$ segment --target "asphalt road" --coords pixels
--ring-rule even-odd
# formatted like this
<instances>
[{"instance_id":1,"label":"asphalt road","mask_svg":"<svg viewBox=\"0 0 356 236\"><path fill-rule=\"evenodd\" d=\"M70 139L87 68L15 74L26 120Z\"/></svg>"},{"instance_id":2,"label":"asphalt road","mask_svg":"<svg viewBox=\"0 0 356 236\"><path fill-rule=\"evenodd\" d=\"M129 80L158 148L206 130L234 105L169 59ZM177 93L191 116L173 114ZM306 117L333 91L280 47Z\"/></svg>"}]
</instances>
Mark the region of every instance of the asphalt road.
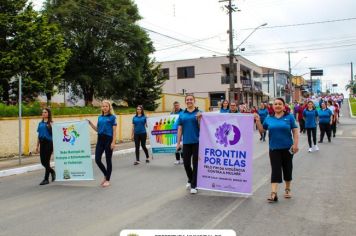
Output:
<instances>
[{"instance_id":1,"label":"asphalt road","mask_svg":"<svg viewBox=\"0 0 356 236\"><path fill-rule=\"evenodd\" d=\"M0 235L118 235L122 229L232 229L241 235L356 235L356 183L356 121L346 118L348 112L344 110L344 116L338 129L337 136L330 144L326 143L319 145L321 151L314 153L307 153L306 135L301 135L300 146L301 151L294 158L294 179L292 187L293 198L289 200L281 198L277 204L270 204L265 201L270 192L270 170L267 144L259 142L257 131L255 135L253 189L253 196L248 198L231 194L201 191L196 195L191 195L185 189L186 178L183 166L173 166L174 156L158 156L149 164L144 163L133 167L134 155L123 155L114 159L113 164L112 187L104 189L98 186L102 176L94 163L96 181L65 183L56 182L46 186L38 186L43 176L43 170L15 176L0 178ZM283 185L278 194L283 195Z\"/></svg>"}]
</instances>

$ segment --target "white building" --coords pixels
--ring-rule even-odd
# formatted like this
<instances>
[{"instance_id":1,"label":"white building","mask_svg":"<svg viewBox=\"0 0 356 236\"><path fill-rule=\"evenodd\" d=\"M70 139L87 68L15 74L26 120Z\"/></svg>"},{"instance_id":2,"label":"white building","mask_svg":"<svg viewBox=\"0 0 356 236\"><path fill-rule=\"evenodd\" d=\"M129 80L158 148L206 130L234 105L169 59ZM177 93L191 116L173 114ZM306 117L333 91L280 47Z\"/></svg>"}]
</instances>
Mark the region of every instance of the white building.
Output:
<instances>
[{"instance_id":1,"label":"white building","mask_svg":"<svg viewBox=\"0 0 356 236\"><path fill-rule=\"evenodd\" d=\"M219 101L228 98L229 86L229 58L225 56L218 57L214 56L212 57L161 62L161 66L162 72L170 79L165 82L163 89L163 93L181 94L184 93L192 93L197 96L202 97L208 97L212 107L216 107ZM247 59L237 55L234 61L235 89L238 85L237 80L241 80L241 94L240 98L238 92L235 93L235 101L244 102L252 106L257 106L263 100L262 81L262 68Z\"/></svg>"}]
</instances>

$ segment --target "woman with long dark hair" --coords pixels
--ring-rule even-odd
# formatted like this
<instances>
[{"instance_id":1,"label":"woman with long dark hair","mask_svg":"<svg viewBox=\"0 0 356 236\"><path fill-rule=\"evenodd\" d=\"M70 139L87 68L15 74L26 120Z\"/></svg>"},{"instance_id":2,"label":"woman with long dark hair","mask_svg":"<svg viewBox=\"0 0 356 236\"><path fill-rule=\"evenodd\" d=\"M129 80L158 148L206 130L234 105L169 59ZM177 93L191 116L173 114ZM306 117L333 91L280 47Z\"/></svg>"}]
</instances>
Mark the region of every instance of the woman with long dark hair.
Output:
<instances>
[{"instance_id":1,"label":"woman with long dark hair","mask_svg":"<svg viewBox=\"0 0 356 236\"><path fill-rule=\"evenodd\" d=\"M228 100L224 100L221 105L220 113L229 113L229 101Z\"/></svg>"},{"instance_id":2,"label":"woman with long dark hair","mask_svg":"<svg viewBox=\"0 0 356 236\"><path fill-rule=\"evenodd\" d=\"M197 194L197 174L198 162L199 140L199 128L201 116L201 112L195 105L195 97L192 95L188 95L185 97L186 109L179 115L178 122L178 126L177 145L176 149L178 150L181 146L179 145L183 135L183 158L184 166L188 179L188 183L186 184L186 188L189 189L191 194Z\"/></svg>"},{"instance_id":3,"label":"woman with long dark hair","mask_svg":"<svg viewBox=\"0 0 356 236\"><path fill-rule=\"evenodd\" d=\"M147 124L147 117L145 116L144 109L142 105L138 105L136 109L136 114L133 118L132 123L133 124L132 131L132 139L134 140L135 144L135 148L136 160L133 165L137 165L140 164L140 156L139 158L140 150L140 143L146 157L146 163L149 163L149 156L148 151L146 145L147 134L146 130Z\"/></svg>"},{"instance_id":4,"label":"woman with long dark hair","mask_svg":"<svg viewBox=\"0 0 356 236\"><path fill-rule=\"evenodd\" d=\"M51 174L52 180L52 182L55 181L56 177L55 171L51 168L50 163L51 156L53 151L52 126L52 114L50 109L45 107L42 111L42 119L38 126L37 130L38 134L38 139L37 143L36 152L37 154L39 151L40 155L41 163L45 169L45 173L44 180L39 184L41 185L45 185L49 184L49 174Z\"/></svg>"},{"instance_id":5,"label":"woman with long dark hair","mask_svg":"<svg viewBox=\"0 0 356 236\"><path fill-rule=\"evenodd\" d=\"M112 106L110 102L105 99L102 103L101 108L102 114L98 118L97 127L92 122L88 120L90 125L98 134L98 138L96 146L95 155L95 159L96 163L103 174L104 178L101 183L101 187L106 187L110 186L110 181L112 170L112 158L113 150L115 146L116 128L117 124L116 119ZM106 168L101 161L103 152L105 152L106 164Z\"/></svg>"},{"instance_id":6,"label":"woman with long dark hair","mask_svg":"<svg viewBox=\"0 0 356 236\"><path fill-rule=\"evenodd\" d=\"M308 101L307 106L307 108L303 111L303 115L305 122L305 128L307 132L308 141L309 147L308 152L318 151L319 149L317 145L316 144L316 132L318 113L315 108L313 101ZM313 139L313 146L312 143L312 137Z\"/></svg>"},{"instance_id":7,"label":"woman with long dark hair","mask_svg":"<svg viewBox=\"0 0 356 236\"><path fill-rule=\"evenodd\" d=\"M255 114L256 123L258 128L261 133L267 130L269 131L269 153L271 168L271 195L267 200L272 203L278 201L277 190L278 192L278 184L282 182L282 172L285 183L285 191L284 198L291 198L291 187L293 164L293 155L298 152L299 133L294 116L285 111L285 101L281 98L276 98L273 104L274 115L268 116L262 125L259 115Z\"/></svg>"}]
</instances>

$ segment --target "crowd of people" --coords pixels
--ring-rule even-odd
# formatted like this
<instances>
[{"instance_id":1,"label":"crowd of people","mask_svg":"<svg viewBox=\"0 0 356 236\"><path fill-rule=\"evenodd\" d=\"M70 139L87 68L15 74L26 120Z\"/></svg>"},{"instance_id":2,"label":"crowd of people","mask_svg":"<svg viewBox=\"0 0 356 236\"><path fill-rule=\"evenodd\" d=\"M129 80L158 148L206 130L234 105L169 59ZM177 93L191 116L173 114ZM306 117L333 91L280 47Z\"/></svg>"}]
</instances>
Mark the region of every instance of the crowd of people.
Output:
<instances>
[{"instance_id":1,"label":"crowd of people","mask_svg":"<svg viewBox=\"0 0 356 236\"><path fill-rule=\"evenodd\" d=\"M221 102L220 113L254 113L256 128L259 132L261 142L265 142L268 131L269 154L271 169L271 194L267 200L272 203L278 201L278 184L284 180L285 184L284 198L291 198L291 187L293 164L293 155L299 151L299 135L307 133L309 147L308 152L318 151L317 140L317 128L319 124L320 136L318 143L323 143L325 133L329 143L336 134L336 129L340 116L340 111L343 101L343 96L335 96L313 97L306 99L302 102L295 102L289 105L281 98L277 98L271 103L261 103L259 107L249 107L244 103L239 104L235 101L229 101L225 100ZM195 106L195 97L188 94L185 98L186 109L181 109L179 102L174 102L171 114L179 115L178 121L177 142L174 165L183 164L188 180L186 186L192 195L197 193L197 178L200 120L203 112ZM95 150L95 162L103 174L102 187L109 187L112 168L112 155L115 145L116 127L116 120L111 103L103 100L101 108L102 112L99 117L96 125L88 120L89 124L98 134L98 138ZM49 183L49 174L55 182L55 172L50 166L50 158L53 151L52 133L51 129L52 121L50 108L44 108L42 114L42 119L38 126L38 141L36 151L40 153L41 162L45 169L45 178L39 185L45 185ZM146 163L150 163L149 153L146 146L147 132L147 120L143 106L139 105L136 109L136 113L132 119L132 139L135 144L135 160L134 165L140 165L140 145L145 153ZM106 168L101 160L105 151Z\"/></svg>"}]
</instances>

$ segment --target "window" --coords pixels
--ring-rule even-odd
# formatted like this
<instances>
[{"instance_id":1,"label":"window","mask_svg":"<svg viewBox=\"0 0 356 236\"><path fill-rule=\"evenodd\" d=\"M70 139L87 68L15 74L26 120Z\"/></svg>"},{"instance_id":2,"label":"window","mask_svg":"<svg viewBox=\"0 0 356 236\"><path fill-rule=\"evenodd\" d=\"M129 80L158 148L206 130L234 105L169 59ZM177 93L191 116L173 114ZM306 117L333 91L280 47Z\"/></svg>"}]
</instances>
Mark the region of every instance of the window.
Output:
<instances>
[{"instance_id":1,"label":"window","mask_svg":"<svg viewBox=\"0 0 356 236\"><path fill-rule=\"evenodd\" d=\"M168 79L170 79L169 76L169 68L164 68L160 70L160 76L165 77Z\"/></svg>"},{"instance_id":2,"label":"window","mask_svg":"<svg viewBox=\"0 0 356 236\"><path fill-rule=\"evenodd\" d=\"M189 66L191 67L178 67L177 70L178 79L193 78L195 77L195 73L194 66Z\"/></svg>"}]
</instances>

